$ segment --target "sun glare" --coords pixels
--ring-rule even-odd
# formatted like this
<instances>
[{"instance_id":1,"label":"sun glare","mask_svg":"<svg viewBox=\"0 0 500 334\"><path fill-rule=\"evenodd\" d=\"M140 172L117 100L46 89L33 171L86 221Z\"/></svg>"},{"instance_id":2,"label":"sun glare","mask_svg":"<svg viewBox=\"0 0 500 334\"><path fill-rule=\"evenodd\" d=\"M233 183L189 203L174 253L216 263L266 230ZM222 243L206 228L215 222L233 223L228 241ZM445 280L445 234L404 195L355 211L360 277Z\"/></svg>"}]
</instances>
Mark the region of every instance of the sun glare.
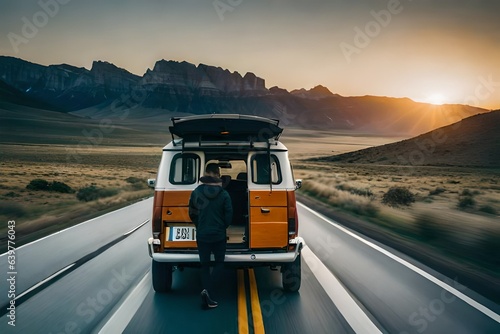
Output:
<instances>
[{"instance_id":1,"label":"sun glare","mask_svg":"<svg viewBox=\"0 0 500 334\"><path fill-rule=\"evenodd\" d=\"M446 99L446 97L442 94L438 93L430 95L427 99L427 102L436 105L441 105L445 103Z\"/></svg>"}]
</instances>

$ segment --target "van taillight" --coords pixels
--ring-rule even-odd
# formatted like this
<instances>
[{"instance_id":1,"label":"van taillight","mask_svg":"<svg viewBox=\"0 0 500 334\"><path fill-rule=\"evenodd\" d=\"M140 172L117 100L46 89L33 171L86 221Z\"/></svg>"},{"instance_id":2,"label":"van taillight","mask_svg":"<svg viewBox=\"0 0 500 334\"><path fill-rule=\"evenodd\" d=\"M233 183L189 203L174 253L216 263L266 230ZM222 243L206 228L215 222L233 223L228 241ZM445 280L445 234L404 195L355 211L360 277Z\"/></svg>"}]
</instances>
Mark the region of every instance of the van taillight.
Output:
<instances>
[{"instance_id":1,"label":"van taillight","mask_svg":"<svg viewBox=\"0 0 500 334\"><path fill-rule=\"evenodd\" d=\"M293 191L287 191L288 214L288 230L289 238L293 238L297 235L298 231L298 217L296 207L296 203L295 192Z\"/></svg>"},{"instance_id":2,"label":"van taillight","mask_svg":"<svg viewBox=\"0 0 500 334\"><path fill-rule=\"evenodd\" d=\"M160 234L161 234L162 230L162 212L163 198L164 192L161 192L157 191L154 195L153 213L152 220L152 229L153 235Z\"/></svg>"}]
</instances>

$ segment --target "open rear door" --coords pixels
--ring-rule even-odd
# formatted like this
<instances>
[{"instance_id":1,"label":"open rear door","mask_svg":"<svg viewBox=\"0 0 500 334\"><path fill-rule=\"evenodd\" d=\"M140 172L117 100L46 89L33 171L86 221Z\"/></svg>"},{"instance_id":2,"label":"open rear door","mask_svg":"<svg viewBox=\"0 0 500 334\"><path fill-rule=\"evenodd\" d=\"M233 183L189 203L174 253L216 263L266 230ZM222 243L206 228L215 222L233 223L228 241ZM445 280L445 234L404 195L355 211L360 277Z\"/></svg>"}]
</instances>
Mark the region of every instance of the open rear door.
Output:
<instances>
[{"instance_id":1,"label":"open rear door","mask_svg":"<svg viewBox=\"0 0 500 334\"><path fill-rule=\"evenodd\" d=\"M199 143L214 141L229 141L236 142L240 141L251 142L266 142L271 139L277 140L282 133L283 129L278 126L279 121L256 116L232 114L213 114L211 115L205 115L176 118L172 118L172 125L169 129L171 134L183 139L183 142L201 142Z\"/></svg>"}]
</instances>

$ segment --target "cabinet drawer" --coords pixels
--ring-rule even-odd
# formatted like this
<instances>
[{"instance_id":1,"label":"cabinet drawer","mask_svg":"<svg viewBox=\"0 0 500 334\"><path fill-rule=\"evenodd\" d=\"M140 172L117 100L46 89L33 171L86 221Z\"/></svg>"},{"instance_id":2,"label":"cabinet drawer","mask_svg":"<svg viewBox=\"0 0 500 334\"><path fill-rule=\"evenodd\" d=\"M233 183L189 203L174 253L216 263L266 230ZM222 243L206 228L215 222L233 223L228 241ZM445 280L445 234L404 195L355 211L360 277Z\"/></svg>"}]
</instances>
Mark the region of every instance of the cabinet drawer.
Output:
<instances>
[{"instance_id":1,"label":"cabinet drawer","mask_svg":"<svg viewBox=\"0 0 500 334\"><path fill-rule=\"evenodd\" d=\"M271 192L267 190L263 191L257 191L253 190L255 191L250 191L249 200L250 198L250 206L287 206L287 191L273 191Z\"/></svg>"}]
</instances>

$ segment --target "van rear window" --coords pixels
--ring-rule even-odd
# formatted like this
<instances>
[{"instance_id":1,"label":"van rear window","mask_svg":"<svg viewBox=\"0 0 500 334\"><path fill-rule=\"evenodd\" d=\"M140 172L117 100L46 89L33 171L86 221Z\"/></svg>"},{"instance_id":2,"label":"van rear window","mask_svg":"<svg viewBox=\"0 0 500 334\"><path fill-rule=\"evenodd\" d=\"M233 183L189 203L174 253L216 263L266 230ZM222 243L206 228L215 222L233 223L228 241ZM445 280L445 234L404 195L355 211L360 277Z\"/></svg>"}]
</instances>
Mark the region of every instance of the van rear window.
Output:
<instances>
[{"instance_id":1,"label":"van rear window","mask_svg":"<svg viewBox=\"0 0 500 334\"><path fill-rule=\"evenodd\" d=\"M179 153L174 156L171 163L169 180L171 184L193 184L197 182L198 177L200 174L200 158L198 155L189 153Z\"/></svg>"},{"instance_id":2,"label":"van rear window","mask_svg":"<svg viewBox=\"0 0 500 334\"><path fill-rule=\"evenodd\" d=\"M253 157L251 164L252 168L252 182L256 184L269 184L271 179L273 184L278 184L282 182L282 177L278 158L274 155L262 154L258 154Z\"/></svg>"}]
</instances>

